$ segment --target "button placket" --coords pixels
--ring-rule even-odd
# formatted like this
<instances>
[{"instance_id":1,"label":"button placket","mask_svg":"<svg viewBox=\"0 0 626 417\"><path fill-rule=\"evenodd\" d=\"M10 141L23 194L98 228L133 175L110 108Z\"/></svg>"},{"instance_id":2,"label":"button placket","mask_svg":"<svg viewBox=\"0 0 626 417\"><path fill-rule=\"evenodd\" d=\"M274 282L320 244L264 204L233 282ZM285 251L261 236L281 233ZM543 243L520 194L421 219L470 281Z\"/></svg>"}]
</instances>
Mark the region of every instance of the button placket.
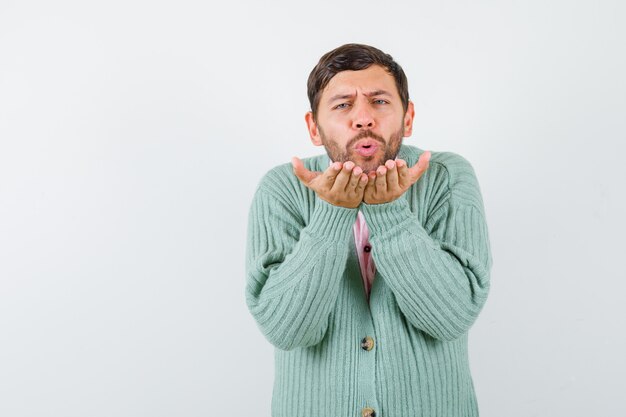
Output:
<instances>
[{"instance_id":1,"label":"button placket","mask_svg":"<svg viewBox=\"0 0 626 417\"><path fill-rule=\"evenodd\" d=\"M359 310L359 325L358 338L354 341L360 348L354 347L358 351L359 363L357 374L359 397L359 403L354 411L357 415L365 417L378 417L381 412L376 412L378 405L376 387L377 382L376 367L378 344L371 306L364 302L358 306ZM363 242L361 247L364 253L368 251L367 246L372 252L372 247L369 243ZM366 257L371 257L371 253L365 253ZM372 284L376 283L375 279Z\"/></svg>"}]
</instances>

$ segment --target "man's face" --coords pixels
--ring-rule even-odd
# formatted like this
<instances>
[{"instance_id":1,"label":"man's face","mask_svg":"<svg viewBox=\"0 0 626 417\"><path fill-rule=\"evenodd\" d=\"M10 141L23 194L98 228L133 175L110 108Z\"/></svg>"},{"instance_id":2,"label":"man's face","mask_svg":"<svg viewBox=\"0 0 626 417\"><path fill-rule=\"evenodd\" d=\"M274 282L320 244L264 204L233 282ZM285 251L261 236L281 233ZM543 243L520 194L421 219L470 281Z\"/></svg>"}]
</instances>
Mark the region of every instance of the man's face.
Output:
<instances>
[{"instance_id":1,"label":"man's face","mask_svg":"<svg viewBox=\"0 0 626 417\"><path fill-rule=\"evenodd\" d=\"M323 91L319 103L317 114L317 122L313 121L312 113L308 112L305 116L312 142L318 146L324 146L331 161L352 161L367 173L373 171L388 160L396 157L404 137L410 136L414 112L411 101L405 114L394 78L382 67L375 64L366 69L358 71L342 71L334 76Z\"/></svg>"}]
</instances>

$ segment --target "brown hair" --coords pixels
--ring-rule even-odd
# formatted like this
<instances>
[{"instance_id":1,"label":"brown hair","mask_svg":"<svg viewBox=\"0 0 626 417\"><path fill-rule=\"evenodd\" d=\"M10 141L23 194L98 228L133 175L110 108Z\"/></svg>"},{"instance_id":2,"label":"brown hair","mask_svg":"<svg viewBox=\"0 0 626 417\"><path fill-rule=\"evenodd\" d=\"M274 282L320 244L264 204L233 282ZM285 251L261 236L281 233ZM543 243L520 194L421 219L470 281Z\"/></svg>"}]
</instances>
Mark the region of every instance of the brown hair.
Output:
<instances>
[{"instance_id":1,"label":"brown hair","mask_svg":"<svg viewBox=\"0 0 626 417\"><path fill-rule=\"evenodd\" d=\"M356 44L352 43L343 45L323 55L317 64L310 73L307 84L307 91L314 120L318 120L316 116L322 92L332 78L338 73L342 71L351 70L355 71L366 69L372 65L376 64L383 67L394 77L405 113L407 111L409 98L408 89L408 82L405 73L399 64L393 60L392 56L374 47L362 44Z\"/></svg>"}]
</instances>

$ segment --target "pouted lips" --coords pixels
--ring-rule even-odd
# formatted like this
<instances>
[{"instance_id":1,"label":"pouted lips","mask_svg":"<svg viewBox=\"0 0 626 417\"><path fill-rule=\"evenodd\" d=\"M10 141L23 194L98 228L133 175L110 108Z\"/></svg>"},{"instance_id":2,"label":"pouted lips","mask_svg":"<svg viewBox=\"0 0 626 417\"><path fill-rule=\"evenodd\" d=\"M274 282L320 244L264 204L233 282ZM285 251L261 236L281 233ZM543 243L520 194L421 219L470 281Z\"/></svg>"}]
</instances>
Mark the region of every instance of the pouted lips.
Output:
<instances>
[{"instance_id":1,"label":"pouted lips","mask_svg":"<svg viewBox=\"0 0 626 417\"><path fill-rule=\"evenodd\" d=\"M358 141L355 145L353 149L354 149L356 153L362 156L367 157L374 155L378 150L380 145L378 141L373 139L367 138Z\"/></svg>"}]
</instances>

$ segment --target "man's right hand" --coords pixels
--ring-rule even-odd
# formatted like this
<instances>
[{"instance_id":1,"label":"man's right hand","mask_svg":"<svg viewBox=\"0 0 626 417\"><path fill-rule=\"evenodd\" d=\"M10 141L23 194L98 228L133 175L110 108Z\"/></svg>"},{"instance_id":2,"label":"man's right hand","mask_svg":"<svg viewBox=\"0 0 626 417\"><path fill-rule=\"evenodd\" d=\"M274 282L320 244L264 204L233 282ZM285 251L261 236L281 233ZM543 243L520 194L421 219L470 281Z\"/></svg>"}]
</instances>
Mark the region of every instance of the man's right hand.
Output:
<instances>
[{"instance_id":1,"label":"man's right hand","mask_svg":"<svg viewBox=\"0 0 626 417\"><path fill-rule=\"evenodd\" d=\"M334 162L323 172L315 172L307 170L299 158L293 156L292 161L294 173L303 184L314 191L322 199L333 205L348 208L355 208L359 206L363 199L365 187L368 181L368 176L357 166L352 161L348 161L342 164L341 162Z\"/></svg>"}]
</instances>

